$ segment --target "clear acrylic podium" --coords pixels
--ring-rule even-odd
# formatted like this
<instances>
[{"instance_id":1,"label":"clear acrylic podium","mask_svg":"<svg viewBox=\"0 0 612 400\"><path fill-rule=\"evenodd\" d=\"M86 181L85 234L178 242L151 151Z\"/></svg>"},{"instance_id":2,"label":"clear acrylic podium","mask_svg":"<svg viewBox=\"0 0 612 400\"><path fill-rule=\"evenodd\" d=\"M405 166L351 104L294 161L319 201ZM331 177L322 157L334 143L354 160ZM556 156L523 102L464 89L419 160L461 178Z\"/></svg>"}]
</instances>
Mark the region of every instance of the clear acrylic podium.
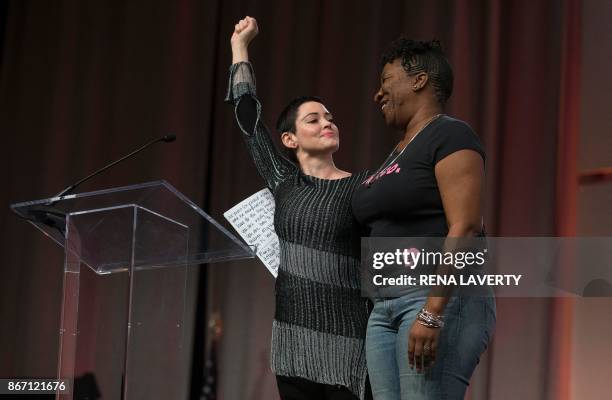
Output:
<instances>
[{"instance_id":1,"label":"clear acrylic podium","mask_svg":"<svg viewBox=\"0 0 612 400\"><path fill-rule=\"evenodd\" d=\"M58 378L74 381L74 387L70 394L57 394L56 399L74 399L75 392L91 398L120 399L185 399L189 390L190 345L185 327L187 312L187 294L195 288L188 278L193 265L255 257L253 251L164 180L142 184L11 205L12 210L28 220L65 250L64 278L58 365ZM47 211L49 206L53 206L52 221L32 217L42 208Z\"/></svg>"}]
</instances>

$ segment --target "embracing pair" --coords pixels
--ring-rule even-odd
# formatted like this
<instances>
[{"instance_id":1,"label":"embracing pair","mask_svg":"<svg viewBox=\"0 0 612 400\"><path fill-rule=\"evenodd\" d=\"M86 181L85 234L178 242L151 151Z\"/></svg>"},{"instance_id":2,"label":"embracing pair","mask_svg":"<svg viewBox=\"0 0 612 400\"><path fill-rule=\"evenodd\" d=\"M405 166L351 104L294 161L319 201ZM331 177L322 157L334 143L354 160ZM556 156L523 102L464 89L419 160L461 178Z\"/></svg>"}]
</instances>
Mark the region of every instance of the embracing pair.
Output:
<instances>
[{"instance_id":1,"label":"embracing pair","mask_svg":"<svg viewBox=\"0 0 612 400\"><path fill-rule=\"evenodd\" d=\"M282 399L377 399L463 399L471 376L482 354L486 349L495 326L495 306L493 297L448 296L441 292L431 293L422 288L413 288L394 298L362 298L360 288L360 239L361 235L385 237L416 237L433 236L453 238L481 235L485 153L477 137L466 123L444 114L443 109L453 90L453 73L439 43L397 39L383 56L380 87L374 96L386 123L401 133L400 140L379 168L354 174L335 167L333 156L340 146L339 128L330 111L317 96L299 97L290 102L280 114L276 127L284 149L279 152L262 120L262 107L256 93L254 70L248 58L248 45L258 33L257 20L247 16L236 24L231 40L233 58L226 101L234 105L236 119L256 168L276 200L275 228L280 242L281 260L276 286L276 308L272 331L271 363Z\"/></svg>"}]
</instances>

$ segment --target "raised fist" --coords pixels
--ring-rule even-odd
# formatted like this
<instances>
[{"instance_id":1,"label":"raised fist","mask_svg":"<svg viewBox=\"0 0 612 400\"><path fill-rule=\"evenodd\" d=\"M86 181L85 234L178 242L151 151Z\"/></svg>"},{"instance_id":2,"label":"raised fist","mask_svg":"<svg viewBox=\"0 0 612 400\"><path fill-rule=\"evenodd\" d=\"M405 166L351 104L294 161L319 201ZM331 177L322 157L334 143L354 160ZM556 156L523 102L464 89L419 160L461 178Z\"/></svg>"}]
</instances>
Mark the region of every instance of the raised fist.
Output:
<instances>
[{"instance_id":1,"label":"raised fist","mask_svg":"<svg viewBox=\"0 0 612 400\"><path fill-rule=\"evenodd\" d=\"M253 17L246 16L245 18L240 20L236 25L233 33L231 37L231 43L234 47L234 45L239 45L248 46L251 41L258 33L258 28L257 21Z\"/></svg>"}]
</instances>

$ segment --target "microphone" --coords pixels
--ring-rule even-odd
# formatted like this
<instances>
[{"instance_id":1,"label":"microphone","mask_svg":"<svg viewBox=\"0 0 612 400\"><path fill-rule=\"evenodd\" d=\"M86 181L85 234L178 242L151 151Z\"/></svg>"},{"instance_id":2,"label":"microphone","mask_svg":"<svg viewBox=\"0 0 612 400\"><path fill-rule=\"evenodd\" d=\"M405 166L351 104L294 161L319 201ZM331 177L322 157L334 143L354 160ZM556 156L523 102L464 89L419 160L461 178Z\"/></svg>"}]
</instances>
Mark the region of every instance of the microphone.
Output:
<instances>
[{"instance_id":1,"label":"microphone","mask_svg":"<svg viewBox=\"0 0 612 400\"><path fill-rule=\"evenodd\" d=\"M57 199L42 206L33 206L28 212L29 219L35 222L39 222L57 229L63 234L65 234L65 211L59 209L52 206L63 199ZM54 198L65 196L72 192L83 183L125 160L130 158L156 143L160 142L169 143L176 140L176 135L170 133L162 137L150 141L128 154L96 171L67 187L54 196Z\"/></svg>"},{"instance_id":2,"label":"microphone","mask_svg":"<svg viewBox=\"0 0 612 400\"><path fill-rule=\"evenodd\" d=\"M176 135L172 134L168 134L160 138L150 141L132 152L117 160L111 163L96 171L75 183L67 187L54 196L52 197L60 197L69 194L80 185L88 180L112 167L117 164L133 156L149 147L154 144L160 142L168 143L172 142L176 140Z\"/></svg>"}]
</instances>

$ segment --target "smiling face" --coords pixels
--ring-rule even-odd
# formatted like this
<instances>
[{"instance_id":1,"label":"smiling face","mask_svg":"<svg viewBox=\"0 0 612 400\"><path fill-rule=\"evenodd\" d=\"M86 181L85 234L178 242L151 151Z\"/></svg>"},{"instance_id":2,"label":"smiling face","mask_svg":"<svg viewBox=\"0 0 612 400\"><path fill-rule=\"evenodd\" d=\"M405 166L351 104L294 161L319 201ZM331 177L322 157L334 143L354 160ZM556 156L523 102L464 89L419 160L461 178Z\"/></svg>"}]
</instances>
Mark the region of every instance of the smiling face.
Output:
<instances>
[{"instance_id":1,"label":"smiling face","mask_svg":"<svg viewBox=\"0 0 612 400\"><path fill-rule=\"evenodd\" d=\"M298 108L295 123L295 133L289 132L284 132L281 138L284 145L290 148L296 149L297 153L302 152L311 155L325 153L332 153L338 150L339 146L339 132L338 128L333 121L332 115L323 104L313 101L302 103Z\"/></svg>"},{"instance_id":2,"label":"smiling face","mask_svg":"<svg viewBox=\"0 0 612 400\"><path fill-rule=\"evenodd\" d=\"M387 125L402 130L405 128L412 117L418 101L418 96L417 92L422 88L418 75L408 75L401 63L399 58L385 65L381 74L381 85L374 97L374 101L380 104L383 116Z\"/></svg>"}]
</instances>

